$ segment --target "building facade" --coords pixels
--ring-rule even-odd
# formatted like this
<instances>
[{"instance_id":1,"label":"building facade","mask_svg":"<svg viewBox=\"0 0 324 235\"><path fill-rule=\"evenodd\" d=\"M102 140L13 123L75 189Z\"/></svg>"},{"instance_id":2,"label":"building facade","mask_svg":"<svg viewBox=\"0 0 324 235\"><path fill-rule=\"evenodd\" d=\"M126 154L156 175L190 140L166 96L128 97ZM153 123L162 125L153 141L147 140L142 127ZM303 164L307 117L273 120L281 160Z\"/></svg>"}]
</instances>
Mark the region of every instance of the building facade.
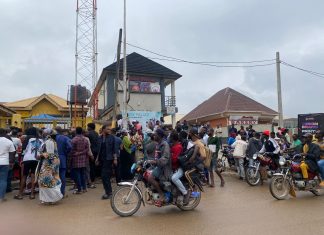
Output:
<instances>
[{"instance_id":1,"label":"building facade","mask_svg":"<svg viewBox=\"0 0 324 235\"><path fill-rule=\"evenodd\" d=\"M223 134L225 138L228 134L228 129L230 125L234 124L238 130L240 126L248 127L251 124L256 131L261 131L267 129L271 130L273 125L273 120L278 114L277 112L250 98L228 87L218 92L188 113L181 121L185 120L192 125L200 125L208 123L212 128L221 127Z\"/></svg>"},{"instance_id":2,"label":"building facade","mask_svg":"<svg viewBox=\"0 0 324 235\"><path fill-rule=\"evenodd\" d=\"M181 75L137 53L133 53L127 56L127 76L128 80L127 93L127 110L129 117L134 112L144 112L150 116L149 112L165 116L172 113L175 121L176 106L175 81L182 76ZM117 113L118 115L122 114L123 92L122 74L123 68L123 59L120 60L120 76L117 80L116 71L116 62L103 69L102 73L88 105L95 111L95 118L97 121L108 122L112 121L114 113L115 101L117 98ZM166 92L165 89L170 85L171 89L171 96L166 96ZM116 95L115 88L116 81L118 85L118 90Z\"/></svg>"},{"instance_id":3,"label":"building facade","mask_svg":"<svg viewBox=\"0 0 324 235\"><path fill-rule=\"evenodd\" d=\"M56 124L62 125L67 128L71 126L71 111L70 107L65 99L52 94L43 94L40 96L34 97L22 100L12 102L4 103L3 105L10 109L14 111L16 116L17 121L11 121L11 125L23 128L30 126L34 126L41 127ZM73 106L73 112L76 111L77 115L77 119L75 125L85 125L86 120L87 108L82 111L81 107L77 106L76 109Z\"/></svg>"}]
</instances>

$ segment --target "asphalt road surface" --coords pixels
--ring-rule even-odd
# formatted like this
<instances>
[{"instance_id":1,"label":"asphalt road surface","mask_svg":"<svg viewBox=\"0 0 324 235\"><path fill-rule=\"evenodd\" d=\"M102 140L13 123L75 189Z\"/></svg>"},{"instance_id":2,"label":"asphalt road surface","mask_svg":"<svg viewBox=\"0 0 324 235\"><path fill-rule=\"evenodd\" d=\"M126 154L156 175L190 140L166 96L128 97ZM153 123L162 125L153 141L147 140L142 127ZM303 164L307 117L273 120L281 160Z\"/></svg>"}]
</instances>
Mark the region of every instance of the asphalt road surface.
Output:
<instances>
[{"instance_id":1,"label":"asphalt road surface","mask_svg":"<svg viewBox=\"0 0 324 235\"><path fill-rule=\"evenodd\" d=\"M39 204L38 199L32 201L27 197L20 201L12 200L13 194L9 194L7 202L0 204L0 235L54 234L59 235L71 235L84 234L88 235L115 234L121 235L126 234L191 234L195 235L202 234L263 234L324 234L324 196L317 197L309 193L303 193L297 192L297 198L277 202L271 195L267 185L252 187L241 181L234 175L225 175L226 187L207 188L203 194L201 203L195 211L183 212L173 206L161 208L150 206L142 207L133 217L123 218L116 215L110 207L109 201L104 201L100 199L102 192L102 188L99 184L97 189L90 189L86 194L78 195L71 194L58 205L48 206Z\"/></svg>"}]
</instances>

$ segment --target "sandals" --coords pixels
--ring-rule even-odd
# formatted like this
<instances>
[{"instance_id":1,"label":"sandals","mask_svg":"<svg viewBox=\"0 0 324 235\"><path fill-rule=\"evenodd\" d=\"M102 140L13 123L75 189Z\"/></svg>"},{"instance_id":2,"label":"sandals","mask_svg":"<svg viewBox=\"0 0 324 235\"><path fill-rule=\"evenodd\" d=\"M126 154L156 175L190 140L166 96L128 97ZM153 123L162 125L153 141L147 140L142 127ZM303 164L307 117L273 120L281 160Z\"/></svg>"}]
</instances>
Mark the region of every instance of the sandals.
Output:
<instances>
[{"instance_id":1,"label":"sandals","mask_svg":"<svg viewBox=\"0 0 324 235\"><path fill-rule=\"evenodd\" d=\"M74 191L73 194L78 195L82 194L82 191Z\"/></svg>"},{"instance_id":2,"label":"sandals","mask_svg":"<svg viewBox=\"0 0 324 235\"><path fill-rule=\"evenodd\" d=\"M32 193L29 197L30 200L34 200L35 199L35 195L32 195Z\"/></svg>"},{"instance_id":3,"label":"sandals","mask_svg":"<svg viewBox=\"0 0 324 235\"><path fill-rule=\"evenodd\" d=\"M14 198L14 199L19 200L23 200L23 196L22 196L18 194L19 195L15 195Z\"/></svg>"}]
</instances>

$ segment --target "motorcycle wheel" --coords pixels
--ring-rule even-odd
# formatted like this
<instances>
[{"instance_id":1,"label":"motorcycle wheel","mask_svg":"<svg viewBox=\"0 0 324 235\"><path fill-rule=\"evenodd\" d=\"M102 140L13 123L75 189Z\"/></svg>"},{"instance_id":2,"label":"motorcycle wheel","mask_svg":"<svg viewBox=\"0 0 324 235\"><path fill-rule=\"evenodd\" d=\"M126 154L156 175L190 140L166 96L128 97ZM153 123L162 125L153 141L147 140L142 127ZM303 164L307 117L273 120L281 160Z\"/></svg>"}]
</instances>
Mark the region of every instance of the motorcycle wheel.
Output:
<instances>
[{"instance_id":1,"label":"motorcycle wheel","mask_svg":"<svg viewBox=\"0 0 324 235\"><path fill-rule=\"evenodd\" d=\"M271 180L269 187L270 189L271 195L278 200L282 200L286 199L289 193L290 189L290 185L287 179L285 179L281 176L274 176Z\"/></svg>"},{"instance_id":2,"label":"motorcycle wheel","mask_svg":"<svg viewBox=\"0 0 324 235\"><path fill-rule=\"evenodd\" d=\"M129 199L127 203L126 201L127 197L129 194L131 190L131 186L121 186L116 189L113 193L112 197L111 198L111 206L114 212L118 215L122 217L126 217L131 216L136 213L139 209L141 205L141 201L142 199L140 194L137 189L134 189L132 193L129 197Z\"/></svg>"},{"instance_id":3,"label":"motorcycle wheel","mask_svg":"<svg viewBox=\"0 0 324 235\"><path fill-rule=\"evenodd\" d=\"M217 171L221 173L224 172L225 172L226 168L225 161L224 159L217 159ZM215 171L216 173L216 170Z\"/></svg>"},{"instance_id":4,"label":"motorcycle wheel","mask_svg":"<svg viewBox=\"0 0 324 235\"><path fill-rule=\"evenodd\" d=\"M321 196L320 192L318 190L314 189L309 191L316 196Z\"/></svg>"},{"instance_id":5,"label":"motorcycle wheel","mask_svg":"<svg viewBox=\"0 0 324 235\"><path fill-rule=\"evenodd\" d=\"M199 192L199 196L195 198L190 197L189 202L189 204L184 206L185 205L179 204L176 205L176 206L183 211L187 211L194 210L199 204L201 200L201 191L198 189L194 190L197 192Z\"/></svg>"},{"instance_id":6,"label":"motorcycle wheel","mask_svg":"<svg viewBox=\"0 0 324 235\"><path fill-rule=\"evenodd\" d=\"M261 176L259 171L257 171L257 173L255 177L254 176L256 172L257 169L253 167L248 167L246 170L245 174L247 183L251 186L255 186L259 184L261 180Z\"/></svg>"}]
</instances>

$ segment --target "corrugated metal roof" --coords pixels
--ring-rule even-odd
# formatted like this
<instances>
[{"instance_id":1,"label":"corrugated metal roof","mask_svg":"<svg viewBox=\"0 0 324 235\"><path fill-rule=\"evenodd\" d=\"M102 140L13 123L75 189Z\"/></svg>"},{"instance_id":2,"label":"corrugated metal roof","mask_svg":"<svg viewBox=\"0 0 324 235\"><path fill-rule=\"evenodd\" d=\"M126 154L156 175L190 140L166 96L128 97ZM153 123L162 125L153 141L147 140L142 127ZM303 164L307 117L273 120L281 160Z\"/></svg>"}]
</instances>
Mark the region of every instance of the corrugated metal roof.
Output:
<instances>
[{"instance_id":1,"label":"corrugated metal roof","mask_svg":"<svg viewBox=\"0 0 324 235\"><path fill-rule=\"evenodd\" d=\"M205 101L199 105L186 115L182 120L186 120L188 121L217 114L221 114L227 112L259 112L265 115L275 115L279 114L277 112L250 98L236 91L231 88L227 87L227 88L221 90Z\"/></svg>"}]
</instances>

